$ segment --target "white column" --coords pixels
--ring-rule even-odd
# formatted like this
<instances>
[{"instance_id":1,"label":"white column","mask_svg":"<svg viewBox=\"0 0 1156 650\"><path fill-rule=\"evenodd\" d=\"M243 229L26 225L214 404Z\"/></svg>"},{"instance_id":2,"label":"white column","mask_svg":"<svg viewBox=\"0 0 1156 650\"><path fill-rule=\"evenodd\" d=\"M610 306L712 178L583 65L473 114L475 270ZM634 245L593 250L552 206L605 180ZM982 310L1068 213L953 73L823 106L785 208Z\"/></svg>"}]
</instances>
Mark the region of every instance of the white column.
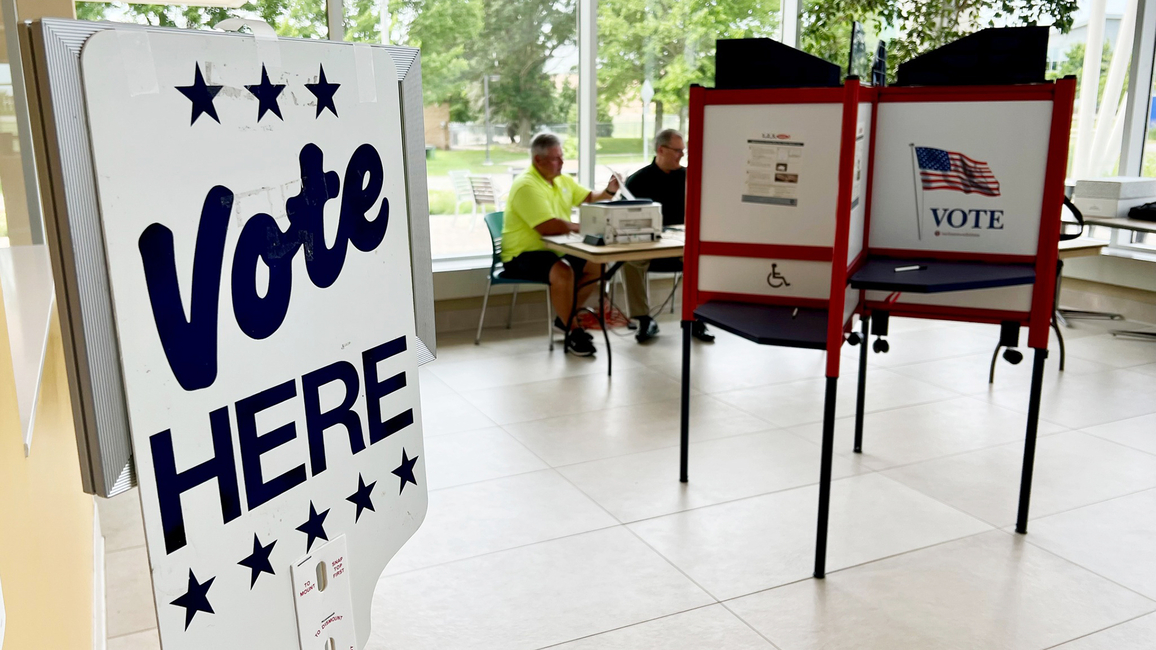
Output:
<instances>
[{"instance_id":1,"label":"white column","mask_svg":"<svg viewBox=\"0 0 1156 650\"><path fill-rule=\"evenodd\" d=\"M1117 39L1113 52L1097 119L1088 174L1096 176L1111 173L1111 161L1119 154L1119 141L1112 142L1112 136L1119 137L1122 127L1121 119L1118 115L1121 111L1121 95L1131 59L1136 13L1138 0L1128 0L1119 28Z\"/></svg>"},{"instance_id":2,"label":"white column","mask_svg":"<svg viewBox=\"0 0 1156 650\"><path fill-rule=\"evenodd\" d=\"M1156 0L1140 0L1137 9L1128 86L1130 90L1128 94L1119 163L1119 174L1125 176L1139 176L1142 168L1142 160L1147 132L1151 97L1147 89L1152 88L1154 56L1156 49Z\"/></svg>"},{"instance_id":3,"label":"white column","mask_svg":"<svg viewBox=\"0 0 1156 650\"><path fill-rule=\"evenodd\" d=\"M800 46L799 22L802 0L782 0L780 4L781 8L781 42L796 48Z\"/></svg>"},{"instance_id":4,"label":"white column","mask_svg":"<svg viewBox=\"0 0 1156 650\"><path fill-rule=\"evenodd\" d=\"M578 179L580 183L597 191L594 187L595 175L596 124L597 116L596 102L597 96L596 64L597 60L597 0L579 0L578 7L579 80L578 93L579 172Z\"/></svg>"},{"instance_id":5,"label":"white column","mask_svg":"<svg viewBox=\"0 0 1156 650\"><path fill-rule=\"evenodd\" d=\"M343 0L326 0L327 10L328 37L330 40L343 41L344 37L343 12Z\"/></svg>"},{"instance_id":6,"label":"white column","mask_svg":"<svg viewBox=\"0 0 1156 650\"><path fill-rule=\"evenodd\" d=\"M1076 180L1087 175L1090 161L1094 134L1094 126L1102 53L1106 0L1093 0L1088 21L1088 27L1084 62L1079 84L1079 93L1076 147L1072 175Z\"/></svg>"}]
</instances>

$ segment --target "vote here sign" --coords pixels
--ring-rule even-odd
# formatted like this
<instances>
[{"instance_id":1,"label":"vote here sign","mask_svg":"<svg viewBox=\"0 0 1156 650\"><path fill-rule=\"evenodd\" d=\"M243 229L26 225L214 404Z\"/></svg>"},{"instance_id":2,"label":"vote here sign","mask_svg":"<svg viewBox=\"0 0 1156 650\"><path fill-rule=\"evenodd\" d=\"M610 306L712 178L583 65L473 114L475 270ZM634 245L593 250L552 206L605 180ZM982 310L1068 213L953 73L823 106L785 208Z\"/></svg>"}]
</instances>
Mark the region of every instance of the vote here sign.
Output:
<instances>
[{"instance_id":1,"label":"vote here sign","mask_svg":"<svg viewBox=\"0 0 1156 650\"><path fill-rule=\"evenodd\" d=\"M340 565L349 578L359 647L369 638L371 598L381 570L425 518L426 501L398 85L393 60L383 51L324 41L272 41L236 34L107 30L91 36L82 50L81 65L115 317L161 637L165 649L298 648L291 565L344 534L348 550Z\"/></svg>"}]
</instances>

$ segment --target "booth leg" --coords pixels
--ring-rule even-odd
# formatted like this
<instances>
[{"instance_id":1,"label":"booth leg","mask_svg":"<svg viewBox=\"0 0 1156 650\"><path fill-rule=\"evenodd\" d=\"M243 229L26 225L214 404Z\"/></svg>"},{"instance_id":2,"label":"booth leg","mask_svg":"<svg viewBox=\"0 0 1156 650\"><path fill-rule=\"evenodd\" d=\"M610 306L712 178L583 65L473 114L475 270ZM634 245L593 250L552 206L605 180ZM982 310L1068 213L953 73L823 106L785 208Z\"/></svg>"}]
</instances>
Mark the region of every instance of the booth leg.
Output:
<instances>
[{"instance_id":1,"label":"booth leg","mask_svg":"<svg viewBox=\"0 0 1156 650\"><path fill-rule=\"evenodd\" d=\"M819 500L814 578L825 578L825 563L831 483L833 446L835 417L837 377L827 377L824 410L821 470L819 489Z\"/></svg>"},{"instance_id":2,"label":"booth leg","mask_svg":"<svg viewBox=\"0 0 1156 650\"><path fill-rule=\"evenodd\" d=\"M855 425L854 442L854 453L862 453L862 438L865 401L865 390L867 359L867 342L869 334L869 316L862 316L861 321L861 327L862 339L860 345Z\"/></svg>"},{"instance_id":3,"label":"booth leg","mask_svg":"<svg viewBox=\"0 0 1156 650\"><path fill-rule=\"evenodd\" d=\"M1048 353L1046 349L1037 348L1034 355L1033 370L1030 393L1020 490L1019 507L1017 516L1016 533L1026 534L1027 530L1029 507L1040 406L1045 361Z\"/></svg>"},{"instance_id":4,"label":"booth leg","mask_svg":"<svg viewBox=\"0 0 1156 650\"><path fill-rule=\"evenodd\" d=\"M689 413L691 337L693 321L682 321L682 359L680 431L680 482L684 483L688 482Z\"/></svg>"}]
</instances>

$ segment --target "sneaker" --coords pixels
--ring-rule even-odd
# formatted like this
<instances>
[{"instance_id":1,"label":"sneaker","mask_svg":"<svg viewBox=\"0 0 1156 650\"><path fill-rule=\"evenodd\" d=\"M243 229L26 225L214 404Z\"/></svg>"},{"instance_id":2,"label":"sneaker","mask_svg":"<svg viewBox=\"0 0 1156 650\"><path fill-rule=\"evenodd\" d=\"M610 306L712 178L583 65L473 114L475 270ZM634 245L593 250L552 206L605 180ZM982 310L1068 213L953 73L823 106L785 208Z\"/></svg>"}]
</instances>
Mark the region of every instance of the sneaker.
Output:
<instances>
[{"instance_id":1,"label":"sneaker","mask_svg":"<svg viewBox=\"0 0 1156 650\"><path fill-rule=\"evenodd\" d=\"M700 321L695 321L692 326L692 330L691 332L692 336L700 341L707 343L711 343L715 341L715 336L706 330L706 324Z\"/></svg>"},{"instance_id":2,"label":"sneaker","mask_svg":"<svg viewBox=\"0 0 1156 650\"><path fill-rule=\"evenodd\" d=\"M581 357L592 356L596 350L593 344L591 335L581 328L574 328L567 336L567 348L570 353Z\"/></svg>"},{"instance_id":3,"label":"sneaker","mask_svg":"<svg viewBox=\"0 0 1156 650\"><path fill-rule=\"evenodd\" d=\"M655 337L659 333L659 328L656 321L648 316L642 316L638 318L638 325L635 337L638 343L643 343Z\"/></svg>"}]
</instances>

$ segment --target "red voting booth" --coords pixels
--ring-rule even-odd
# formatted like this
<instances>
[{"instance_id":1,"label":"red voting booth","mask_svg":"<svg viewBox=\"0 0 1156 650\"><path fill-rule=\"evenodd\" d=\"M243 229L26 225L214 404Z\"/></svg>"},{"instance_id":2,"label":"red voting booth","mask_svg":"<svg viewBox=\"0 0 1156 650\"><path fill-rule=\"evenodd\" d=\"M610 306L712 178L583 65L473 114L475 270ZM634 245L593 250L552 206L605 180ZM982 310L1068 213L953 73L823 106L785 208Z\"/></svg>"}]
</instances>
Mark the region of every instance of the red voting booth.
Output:
<instances>
[{"instance_id":1,"label":"red voting booth","mask_svg":"<svg viewBox=\"0 0 1156 650\"><path fill-rule=\"evenodd\" d=\"M861 451L867 335L877 334L876 351L884 351L890 315L1001 324L1000 344L1016 347L1020 328L1026 326L1034 358L1017 531L1025 533L1043 369L1053 306L1060 222L1075 81L1001 86L868 88L851 77L842 87L738 90L691 87L683 309L682 446L680 480L688 481L688 414L691 322L698 319L757 343L827 351L827 362L815 577L824 577L836 389L842 343L860 346L855 451ZM854 314L860 314L861 333L851 333Z\"/></svg>"}]
</instances>

